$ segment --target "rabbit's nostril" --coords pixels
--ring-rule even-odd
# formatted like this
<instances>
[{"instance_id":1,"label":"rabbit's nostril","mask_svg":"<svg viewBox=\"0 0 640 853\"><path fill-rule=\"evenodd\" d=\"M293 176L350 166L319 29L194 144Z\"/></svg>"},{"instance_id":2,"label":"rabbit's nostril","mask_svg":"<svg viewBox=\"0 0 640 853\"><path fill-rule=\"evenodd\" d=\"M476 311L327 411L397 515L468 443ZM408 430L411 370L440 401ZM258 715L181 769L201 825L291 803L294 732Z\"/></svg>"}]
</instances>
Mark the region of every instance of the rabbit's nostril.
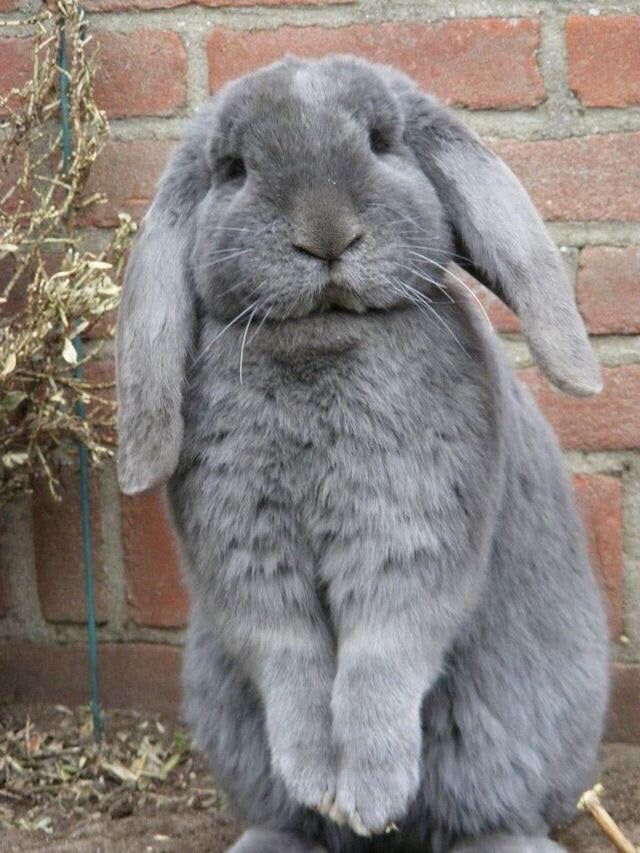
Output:
<instances>
[{"instance_id":1,"label":"rabbit's nostril","mask_svg":"<svg viewBox=\"0 0 640 853\"><path fill-rule=\"evenodd\" d=\"M361 242L364 237L364 231L362 231L353 235L350 241L344 248L342 251L343 253L347 249L355 247L357 244Z\"/></svg>"},{"instance_id":2,"label":"rabbit's nostril","mask_svg":"<svg viewBox=\"0 0 640 853\"><path fill-rule=\"evenodd\" d=\"M295 251L298 253L320 259L327 259L326 257L319 248L310 245L306 245L301 243L293 243L292 245Z\"/></svg>"},{"instance_id":3,"label":"rabbit's nostril","mask_svg":"<svg viewBox=\"0 0 640 853\"><path fill-rule=\"evenodd\" d=\"M301 239L292 243L293 247L297 252L320 259L329 261L336 260L342 256L345 251L357 245L364 238L364 232L351 233L347 234L333 235L317 239Z\"/></svg>"}]
</instances>

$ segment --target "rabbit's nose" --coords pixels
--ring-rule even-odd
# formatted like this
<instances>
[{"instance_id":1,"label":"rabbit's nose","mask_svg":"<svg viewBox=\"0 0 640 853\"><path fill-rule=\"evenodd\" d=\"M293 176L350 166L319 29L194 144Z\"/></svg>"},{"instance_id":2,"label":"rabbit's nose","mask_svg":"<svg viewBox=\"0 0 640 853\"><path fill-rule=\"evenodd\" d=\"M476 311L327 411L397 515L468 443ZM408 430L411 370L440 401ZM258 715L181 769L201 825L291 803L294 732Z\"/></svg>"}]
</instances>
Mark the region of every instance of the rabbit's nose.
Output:
<instances>
[{"instance_id":1,"label":"rabbit's nose","mask_svg":"<svg viewBox=\"0 0 640 853\"><path fill-rule=\"evenodd\" d=\"M347 249L354 246L363 238L364 234L363 230L351 230L339 233L311 235L312 234L298 235L293 241L293 247L299 252L324 260L338 260Z\"/></svg>"}]
</instances>

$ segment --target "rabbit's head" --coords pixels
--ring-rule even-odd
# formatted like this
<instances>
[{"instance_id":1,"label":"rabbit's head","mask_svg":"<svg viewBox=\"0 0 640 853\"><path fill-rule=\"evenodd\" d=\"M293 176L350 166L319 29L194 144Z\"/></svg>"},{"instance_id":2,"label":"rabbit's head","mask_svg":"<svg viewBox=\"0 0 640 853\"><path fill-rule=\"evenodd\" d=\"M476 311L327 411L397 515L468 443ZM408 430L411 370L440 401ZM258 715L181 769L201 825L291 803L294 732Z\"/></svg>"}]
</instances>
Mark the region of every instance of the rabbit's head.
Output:
<instances>
[{"instance_id":1,"label":"rabbit's head","mask_svg":"<svg viewBox=\"0 0 640 853\"><path fill-rule=\"evenodd\" d=\"M193 338L196 297L207 312L228 323L239 317L289 321L331 309L354 311L389 310L440 286L444 269L453 257L516 311L535 356L551 380L568 392L585 395L599 391L599 373L560 258L524 189L508 168L450 113L397 72L350 57L330 57L313 63L290 58L232 83L198 113L170 162L142 226L128 266L118 325L119 475L123 490L133 494L168 478L177 464L183 429L181 410L185 365Z\"/></svg>"}]
</instances>

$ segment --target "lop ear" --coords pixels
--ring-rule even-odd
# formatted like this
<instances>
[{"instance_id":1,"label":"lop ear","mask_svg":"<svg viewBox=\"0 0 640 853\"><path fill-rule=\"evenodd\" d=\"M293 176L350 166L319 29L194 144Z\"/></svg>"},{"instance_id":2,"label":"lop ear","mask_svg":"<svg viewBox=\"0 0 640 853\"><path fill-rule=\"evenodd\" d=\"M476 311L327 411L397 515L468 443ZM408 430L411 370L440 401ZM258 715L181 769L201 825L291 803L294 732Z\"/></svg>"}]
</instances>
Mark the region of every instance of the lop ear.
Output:
<instances>
[{"instance_id":1,"label":"lop ear","mask_svg":"<svg viewBox=\"0 0 640 853\"><path fill-rule=\"evenodd\" d=\"M176 468L182 443L183 425L181 410L185 365L194 331L195 304L190 280L188 258L193 232L193 215L199 195L198 159L184 147L175 153L162 179L155 201L143 220L127 266L117 326L117 370L119 447L117 464L120 487L127 495L143 491L167 480Z\"/></svg>"},{"instance_id":2,"label":"lop ear","mask_svg":"<svg viewBox=\"0 0 640 853\"><path fill-rule=\"evenodd\" d=\"M414 94L408 109L407 138L422 168L434 184L454 229L459 253L469 259L461 264L504 301L520 318L524 334L537 361L550 380L562 390L575 395L588 396L602 390L599 367L589 342L561 257L525 190L510 169L449 111L441 107L432 99Z\"/></svg>"}]
</instances>

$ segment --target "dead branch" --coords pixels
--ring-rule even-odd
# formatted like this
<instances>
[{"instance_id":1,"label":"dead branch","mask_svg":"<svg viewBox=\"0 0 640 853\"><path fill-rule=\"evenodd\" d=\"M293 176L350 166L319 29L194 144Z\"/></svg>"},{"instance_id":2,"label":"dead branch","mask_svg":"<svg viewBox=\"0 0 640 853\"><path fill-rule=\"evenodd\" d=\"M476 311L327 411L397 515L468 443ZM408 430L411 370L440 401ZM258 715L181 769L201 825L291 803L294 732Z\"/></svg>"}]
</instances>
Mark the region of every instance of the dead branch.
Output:
<instances>
[{"instance_id":1,"label":"dead branch","mask_svg":"<svg viewBox=\"0 0 640 853\"><path fill-rule=\"evenodd\" d=\"M604 790L602 786L598 784L583 794L578 803L578 809L589 813L615 848L622 853L639 853L634 844L630 842L602 805L600 798Z\"/></svg>"},{"instance_id":2,"label":"dead branch","mask_svg":"<svg viewBox=\"0 0 640 853\"><path fill-rule=\"evenodd\" d=\"M119 301L118 281L134 225L125 216L102 251L90 251L80 215L85 216L88 207L105 201L99 193L87 198L87 178L109 132L106 119L92 96L97 63L88 53L83 13L75 0L60 0L31 18L2 22L2 26L30 25L34 44L32 77L22 88L0 95L0 179L0 357L0 501L31 486L34 476L45 476L54 495L57 487L54 462L74 451L74 442L84 441L93 462L100 462L112 453L115 413L107 382L92 380L91 369L100 352L92 343L82 361L84 376L80 376L72 339L79 334L91 336L99 321L102 336L112 333L108 320ZM72 148L68 163L62 159L60 73L67 75ZM58 44L64 26L69 67L63 73L58 66Z\"/></svg>"}]
</instances>

